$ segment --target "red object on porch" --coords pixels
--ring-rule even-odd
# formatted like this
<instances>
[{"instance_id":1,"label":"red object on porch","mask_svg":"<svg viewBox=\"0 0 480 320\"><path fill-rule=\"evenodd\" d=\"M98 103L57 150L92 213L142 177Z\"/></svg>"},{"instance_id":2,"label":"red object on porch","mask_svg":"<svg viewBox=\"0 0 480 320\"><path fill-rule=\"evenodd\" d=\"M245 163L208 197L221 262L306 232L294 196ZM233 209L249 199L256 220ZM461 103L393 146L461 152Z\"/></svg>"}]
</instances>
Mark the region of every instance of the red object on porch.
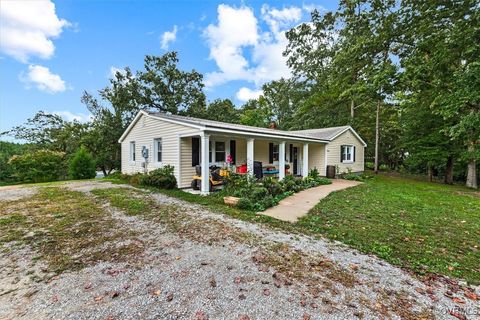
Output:
<instances>
[{"instance_id":1,"label":"red object on porch","mask_svg":"<svg viewBox=\"0 0 480 320\"><path fill-rule=\"evenodd\" d=\"M247 173L247 166L248 165L244 164L237 167L237 173Z\"/></svg>"}]
</instances>

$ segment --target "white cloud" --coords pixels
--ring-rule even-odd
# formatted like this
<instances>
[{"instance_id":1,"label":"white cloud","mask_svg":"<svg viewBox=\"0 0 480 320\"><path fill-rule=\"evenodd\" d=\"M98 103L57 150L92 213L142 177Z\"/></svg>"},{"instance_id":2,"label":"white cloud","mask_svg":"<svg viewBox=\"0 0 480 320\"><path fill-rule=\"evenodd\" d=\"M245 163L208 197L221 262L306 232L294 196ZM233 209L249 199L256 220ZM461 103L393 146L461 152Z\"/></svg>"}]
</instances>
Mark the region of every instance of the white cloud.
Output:
<instances>
[{"instance_id":1,"label":"white cloud","mask_svg":"<svg viewBox=\"0 0 480 320\"><path fill-rule=\"evenodd\" d=\"M260 97L263 93L263 91L261 90L252 90L246 87L241 87L236 94L236 98L240 101L245 102L252 99L256 99Z\"/></svg>"},{"instance_id":2,"label":"white cloud","mask_svg":"<svg viewBox=\"0 0 480 320\"><path fill-rule=\"evenodd\" d=\"M279 29L283 27L287 27L293 23L298 22L302 17L302 9L297 7L293 7L284 8L281 10L275 8L271 8L267 5L263 5L261 9L262 17L265 22L269 25L271 29L274 34L279 34Z\"/></svg>"},{"instance_id":3,"label":"white cloud","mask_svg":"<svg viewBox=\"0 0 480 320\"><path fill-rule=\"evenodd\" d=\"M56 15L55 8L55 4L49 0L24 0L20 1L2 1L0 13L0 50L6 54L9 55L22 62L27 62L30 56L34 56L46 59L50 58L54 53L55 47L51 39L59 36L65 27L71 25L68 21L61 19Z\"/></svg>"},{"instance_id":4,"label":"white cloud","mask_svg":"<svg viewBox=\"0 0 480 320\"><path fill-rule=\"evenodd\" d=\"M174 25L173 30L164 32L161 37L161 48L164 50L168 50L168 48L170 43L175 41L176 40L177 30L178 29L176 25Z\"/></svg>"},{"instance_id":5,"label":"white cloud","mask_svg":"<svg viewBox=\"0 0 480 320\"><path fill-rule=\"evenodd\" d=\"M257 87L266 82L283 77L289 78L290 72L286 64L286 58L282 56L288 42L284 32L302 19L302 9L297 7L288 7L281 9L271 8L266 5L262 6L261 13L261 18L268 25L268 30L261 30L252 8L245 6L237 7L221 4L217 8L218 18L217 24L211 24L203 31L210 49L210 58L215 61L219 70L206 74L205 81L207 88L222 84L234 80L243 80L254 82Z\"/></svg>"},{"instance_id":6,"label":"white cloud","mask_svg":"<svg viewBox=\"0 0 480 320\"><path fill-rule=\"evenodd\" d=\"M309 13L314 12L312 11L316 10L321 13L323 12L327 12L327 9L321 5L312 3L308 4L303 4L302 9Z\"/></svg>"},{"instance_id":7,"label":"white cloud","mask_svg":"<svg viewBox=\"0 0 480 320\"><path fill-rule=\"evenodd\" d=\"M121 74L125 74L125 70L121 68L116 68L118 67L111 66L110 68L110 72L108 76L113 79L115 78L117 72L119 72Z\"/></svg>"},{"instance_id":8,"label":"white cloud","mask_svg":"<svg viewBox=\"0 0 480 320\"><path fill-rule=\"evenodd\" d=\"M88 122L92 120L93 120L93 115L89 113L88 114L82 113L78 113L76 114L66 110L62 111L55 111L51 113L55 114L60 116L67 121L71 121Z\"/></svg>"},{"instance_id":9,"label":"white cloud","mask_svg":"<svg viewBox=\"0 0 480 320\"><path fill-rule=\"evenodd\" d=\"M59 75L53 73L46 67L38 65L29 65L27 74L21 74L20 79L27 84L27 88L31 85L35 85L39 90L45 91L53 94L54 93L66 91L67 87L65 81L61 79Z\"/></svg>"}]
</instances>

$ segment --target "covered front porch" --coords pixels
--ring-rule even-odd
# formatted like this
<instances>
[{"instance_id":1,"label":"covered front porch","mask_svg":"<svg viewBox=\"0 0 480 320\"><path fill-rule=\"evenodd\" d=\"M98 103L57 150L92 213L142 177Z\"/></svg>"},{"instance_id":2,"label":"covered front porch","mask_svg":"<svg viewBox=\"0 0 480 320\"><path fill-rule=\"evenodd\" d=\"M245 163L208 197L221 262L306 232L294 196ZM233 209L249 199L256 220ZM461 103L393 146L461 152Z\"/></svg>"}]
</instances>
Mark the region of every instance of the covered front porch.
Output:
<instances>
[{"instance_id":1,"label":"covered front porch","mask_svg":"<svg viewBox=\"0 0 480 320\"><path fill-rule=\"evenodd\" d=\"M224 168L228 167L235 173L255 175L259 178L263 176L274 176L282 180L286 175L307 176L311 169L316 168L321 175L325 175L326 160L325 149L326 144L316 141L307 141L300 139L284 139L256 136L250 136L235 134L220 134L216 132L201 132L197 134L191 134L180 137L179 184L181 188L189 188L197 165L201 165L201 194L209 194L209 179L202 179L210 176L209 167L214 166ZM259 177L259 167L262 169ZM204 167L204 163L209 164Z\"/></svg>"}]
</instances>

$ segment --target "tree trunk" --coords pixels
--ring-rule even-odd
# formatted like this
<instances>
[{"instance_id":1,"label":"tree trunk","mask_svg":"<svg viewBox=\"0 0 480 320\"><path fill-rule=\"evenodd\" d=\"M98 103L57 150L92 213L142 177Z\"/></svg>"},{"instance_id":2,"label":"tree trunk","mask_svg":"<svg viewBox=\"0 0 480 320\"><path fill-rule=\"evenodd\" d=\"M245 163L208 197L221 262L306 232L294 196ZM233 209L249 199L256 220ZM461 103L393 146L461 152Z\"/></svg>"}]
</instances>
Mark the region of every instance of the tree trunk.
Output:
<instances>
[{"instance_id":1,"label":"tree trunk","mask_svg":"<svg viewBox=\"0 0 480 320\"><path fill-rule=\"evenodd\" d=\"M446 170L444 179L444 183L447 184L453 184L453 156L449 156L447 159Z\"/></svg>"},{"instance_id":2,"label":"tree trunk","mask_svg":"<svg viewBox=\"0 0 480 320\"><path fill-rule=\"evenodd\" d=\"M432 169L430 164L428 164L427 171L427 178L428 182L433 182L433 174Z\"/></svg>"},{"instance_id":3,"label":"tree trunk","mask_svg":"<svg viewBox=\"0 0 480 320\"><path fill-rule=\"evenodd\" d=\"M351 100L350 111L350 115L352 120L354 119L355 111L355 103L353 99Z\"/></svg>"},{"instance_id":4,"label":"tree trunk","mask_svg":"<svg viewBox=\"0 0 480 320\"><path fill-rule=\"evenodd\" d=\"M467 174L466 185L467 187L477 189L478 187L477 183L476 166L476 159L472 157L468 162L467 169ZM474 154L474 144L472 143L468 146L468 150L470 154Z\"/></svg>"},{"instance_id":5,"label":"tree trunk","mask_svg":"<svg viewBox=\"0 0 480 320\"><path fill-rule=\"evenodd\" d=\"M105 178L107 175L108 175L104 166L102 166L101 169L104 175Z\"/></svg>"},{"instance_id":6,"label":"tree trunk","mask_svg":"<svg viewBox=\"0 0 480 320\"><path fill-rule=\"evenodd\" d=\"M376 117L375 137L375 155L374 172L377 173L378 173L379 163L379 133L380 125L379 121L380 109L381 100L377 102Z\"/></svg>"}]
</instances>

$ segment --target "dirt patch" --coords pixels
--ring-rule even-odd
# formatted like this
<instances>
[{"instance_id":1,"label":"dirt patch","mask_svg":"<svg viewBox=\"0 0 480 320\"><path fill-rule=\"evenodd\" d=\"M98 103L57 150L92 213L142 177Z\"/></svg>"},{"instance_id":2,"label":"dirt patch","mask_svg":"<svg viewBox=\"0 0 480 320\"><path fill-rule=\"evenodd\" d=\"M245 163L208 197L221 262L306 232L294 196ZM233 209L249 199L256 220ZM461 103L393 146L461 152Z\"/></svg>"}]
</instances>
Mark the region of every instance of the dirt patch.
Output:
<instances>
[{"instance_id":1,"label":"dirt patch","mask_svg":"<svg viewBox=\"0 0 480 320\"><path fill-rule=\"evenodd\" d=\"M37 188L33 187L29 188L24 188L20 186L6 186L4 187L0 187L0 201L13 201L22 199L33 195L37 192Z\"/></svg>"}]
</instances>

